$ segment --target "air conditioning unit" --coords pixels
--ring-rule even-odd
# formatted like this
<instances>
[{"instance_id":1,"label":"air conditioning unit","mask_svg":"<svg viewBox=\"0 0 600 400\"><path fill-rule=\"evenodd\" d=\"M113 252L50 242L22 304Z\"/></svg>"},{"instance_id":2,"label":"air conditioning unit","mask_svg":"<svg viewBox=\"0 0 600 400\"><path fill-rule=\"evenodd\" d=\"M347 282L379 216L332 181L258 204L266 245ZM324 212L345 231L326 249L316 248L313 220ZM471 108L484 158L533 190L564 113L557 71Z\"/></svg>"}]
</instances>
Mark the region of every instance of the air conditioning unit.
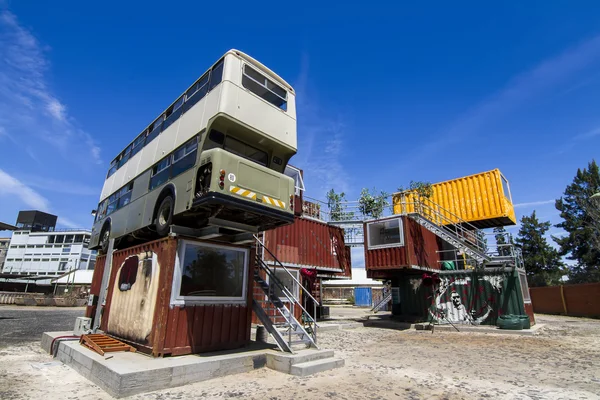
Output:
<instances>
[{"instance_id":1,"label":"air conditioning unit","mask_svg":"<svg viewBox=\"0 0 600 400\"><path fill-rule=\"evenodd\" d=\"M82 336L80 335L91 333L91 322L92 322L91 318L81 317L77 317L75 323L74 330L73 334L76 336Z\"/></svg>"}]
</instances>

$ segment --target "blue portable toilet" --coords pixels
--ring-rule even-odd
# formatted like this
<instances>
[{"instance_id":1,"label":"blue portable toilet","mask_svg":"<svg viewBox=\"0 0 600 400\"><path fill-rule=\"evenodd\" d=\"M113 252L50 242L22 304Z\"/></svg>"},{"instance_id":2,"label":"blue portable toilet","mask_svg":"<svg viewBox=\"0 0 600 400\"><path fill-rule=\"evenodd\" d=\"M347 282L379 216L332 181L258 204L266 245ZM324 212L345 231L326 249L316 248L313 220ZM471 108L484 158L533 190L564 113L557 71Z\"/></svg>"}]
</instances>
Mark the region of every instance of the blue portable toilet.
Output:
<instances>
[{"instance_id":1,"label":"blue portable toilet","mask_svg":"<svg viewBox=\"0 0 600 400\"><path fill-rule=\"evenodd\" d=\"M356 287L354 290L355 305L361 307L372 307L372 292L370 287Z\"/></svg>"}]
</instances>

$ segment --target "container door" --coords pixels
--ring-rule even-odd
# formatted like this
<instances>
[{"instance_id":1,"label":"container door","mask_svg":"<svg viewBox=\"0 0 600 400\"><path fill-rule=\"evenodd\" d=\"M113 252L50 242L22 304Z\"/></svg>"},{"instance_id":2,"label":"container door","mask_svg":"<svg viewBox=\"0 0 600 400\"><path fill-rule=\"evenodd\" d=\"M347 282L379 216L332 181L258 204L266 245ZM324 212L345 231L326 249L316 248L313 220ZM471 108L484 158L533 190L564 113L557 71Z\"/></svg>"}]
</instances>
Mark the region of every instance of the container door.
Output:
<instances>
[{"instance_id":1,"label":"container door","mask_svg":"<svg viewBox=\"0 0 600 400\"><path fill-rule=\"evenodd\" d=\"M361 307L369 307L372 305L371 298L372 300L371 288L365 287L358 287L354 289L355 295L355 305Z\"/></svg>"}]
</instances>

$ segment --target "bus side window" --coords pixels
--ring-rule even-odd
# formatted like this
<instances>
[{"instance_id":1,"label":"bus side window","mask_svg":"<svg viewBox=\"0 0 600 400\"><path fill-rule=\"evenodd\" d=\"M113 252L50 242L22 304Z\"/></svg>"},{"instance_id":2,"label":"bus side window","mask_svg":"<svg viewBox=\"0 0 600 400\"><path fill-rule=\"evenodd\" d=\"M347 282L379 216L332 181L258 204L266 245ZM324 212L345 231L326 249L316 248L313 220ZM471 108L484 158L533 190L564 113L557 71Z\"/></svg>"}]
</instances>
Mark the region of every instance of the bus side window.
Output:
<instances>
[{"instance_id":1,"label":"bus side window","mask_svg":"<svg viewBox=\"0 0 600 400\"><path fill-rule=\"evenodd\" d=\"M166 182L170 176L170 168L171 155L162 160L152 168L152 176L150 180L150 185L149 190L152 190Z\"/></svg>"},{"instance_id":2,"label":"bus side window","mask_svg":"<svg viewBox=\"0 0 600 400\"><path fill-rule=\"evenodd\" d=\"M195 138L183 145L173 153L173 163L171 167L171 178L172 178L186 171L195 165L197 152L196 152L198 143L196 136Z\"/></svg>"},{"instance_id":3,"label":"bus side window","mask_svg":"<svg viewBox=\"0 0 600 400\"><path fill-rule=\"evenodd\" d=\"M186 93L186 100L184 106L184 112L188 110L204 97L208 91L209 72L207 73L199 79Z\"/></svg>"},{"instance_id":4,"label":"bus side window","mask_svg":"<svg viewBox=\"0 0 600 400\"><path fill-rule=\"evenodd\" d=\"M213 89L215 87L222 81L223 69L223 60L222 60L212 69L211 74L209 87L209 91Z\"/></svg>"},{"instance_id":5,"label":"bus side window","mask_svg":"<svg viewBox=\"0 0 600 400\"><path fill-rule=\"evenodd\" d=\"M146 138L146 144L150 143L150 142L160 134L162 130L163 121L164 119L164 115L161 115L153 124L150 132Z\"/></svg>"},{"instance_id":6,"label":"bus side window","mask_svg":"<svg viewBox=\"0 0 600 400\"><path fill-rule=\"evenodd\" d=\"M182 105L184 100L184 96L181 96L167 111L165 114L166 116L162 129L165 130L174 122L181 116L182 110Z\"/></svg>"}]
</instances>

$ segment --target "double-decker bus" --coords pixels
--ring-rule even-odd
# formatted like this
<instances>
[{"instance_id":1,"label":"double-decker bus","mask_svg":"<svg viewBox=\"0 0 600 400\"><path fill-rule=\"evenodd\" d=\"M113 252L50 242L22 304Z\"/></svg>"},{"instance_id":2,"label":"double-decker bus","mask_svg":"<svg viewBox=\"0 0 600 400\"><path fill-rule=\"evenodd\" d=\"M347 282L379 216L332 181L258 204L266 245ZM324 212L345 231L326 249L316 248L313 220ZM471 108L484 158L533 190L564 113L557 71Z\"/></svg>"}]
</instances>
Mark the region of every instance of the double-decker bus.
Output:
<instances>
[{"instance_id":1,"label":"double-decker bus","mask_svg":"<svg viewBox=\"0 0 600 400\"><path fill-rule=\"evenodd\" d=\"M148 126L111 162L102 191L93 226L90 247L107 250L110 238L146 237L148 233L165 237L173 223L195 228L208 226L212 220L226 221L239 228L244 226L265 230L293 222L292 198L294 191L294 180L285 174L287 163L297 150L296 114L294 89L285 81L257 60L237 50L230 50L197 80Z\"/></svg>"}]
</instances>

